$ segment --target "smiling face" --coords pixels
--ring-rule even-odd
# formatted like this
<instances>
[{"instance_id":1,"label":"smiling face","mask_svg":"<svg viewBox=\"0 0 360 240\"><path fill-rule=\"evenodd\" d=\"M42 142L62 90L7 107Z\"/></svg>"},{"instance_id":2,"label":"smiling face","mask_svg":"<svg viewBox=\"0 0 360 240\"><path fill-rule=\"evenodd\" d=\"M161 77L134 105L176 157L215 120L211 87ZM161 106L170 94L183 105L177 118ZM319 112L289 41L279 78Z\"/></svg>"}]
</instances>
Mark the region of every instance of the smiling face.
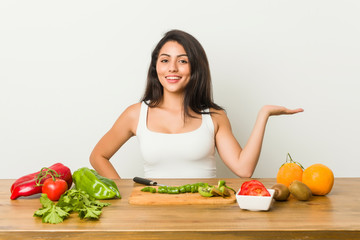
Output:
<instances>
[{"instance_id":1,"label":"smiling face","mask_svg":"<svg viewBox=\"0 0 360 240\"><path fill-rule=\"evenodd\" d=\"M167 41L160 50L158 58L156 65L156 69L159 81L163 87L164 93L183 93L185 87L189 81L191 74L190 63L187 55L182 45L175 41Z\"/></svg>"}]
</instances>

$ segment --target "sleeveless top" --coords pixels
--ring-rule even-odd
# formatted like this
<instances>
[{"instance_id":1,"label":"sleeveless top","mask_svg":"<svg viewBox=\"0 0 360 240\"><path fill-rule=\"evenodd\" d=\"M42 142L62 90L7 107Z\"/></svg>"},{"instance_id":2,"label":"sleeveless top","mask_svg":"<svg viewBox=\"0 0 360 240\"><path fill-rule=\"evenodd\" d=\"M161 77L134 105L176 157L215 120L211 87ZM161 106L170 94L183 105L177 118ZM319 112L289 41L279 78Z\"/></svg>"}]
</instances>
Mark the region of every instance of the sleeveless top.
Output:
<instances>
[{"instance_id":1,"label":"sleeveless top","mask_svg":"<svg viewBox=\"0 0 360 240\"><path fill-rule=\"evenodd\" d=\"M195 130L189 132L173 134L155 132L147 129L147 121L148 105L142 102L136 134L140 144L140 148L144 161L144 173L147 178L216 178L216 164L214 156L215 152L214 127L210 114L202 114L202 122L200 127Z\"/></svg>"}]
</instances>

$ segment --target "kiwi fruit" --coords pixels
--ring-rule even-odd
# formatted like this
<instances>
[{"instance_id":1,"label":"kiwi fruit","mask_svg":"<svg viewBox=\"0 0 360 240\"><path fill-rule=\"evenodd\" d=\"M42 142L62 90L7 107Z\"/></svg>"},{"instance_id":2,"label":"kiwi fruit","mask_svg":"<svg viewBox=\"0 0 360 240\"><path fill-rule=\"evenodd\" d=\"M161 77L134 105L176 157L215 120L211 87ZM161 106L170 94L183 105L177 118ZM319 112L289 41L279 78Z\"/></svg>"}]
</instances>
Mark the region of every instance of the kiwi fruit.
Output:
<instances>
[{"instance_id":1,"label":"kiwi fruit","mask_svg":"<svg viewBox=\"0 0 360 240\"><path fill-rule=\"evenodd\" d=\"M278 183L274 185L270 188L275 190L274 195L274 199L278 201L286 201L290 195L290 192L287 186L281 183Z\"/></svg>"},{"instance_id":2,"label":"kiwi fruit","mask_svg":"<svg viewBox=\"0 0 360 240\"><path fill-rule=\"evenodd\" d=\"M225 197L230 196L230 193L228 189L226 188L224 187L226 186L223 186L219 188L215 187L212 187L211 190L211 194L213 194L213 196L220 196Z\"/></svg>"},{"instance_id":3,"label":"kiwi fruit","mask_svg":"<svg viewBox=\"0 0 360 240\"><path fill-rule=\"evenodd\" d=\"M306 201L310 199L312 195L312 193L310 189L307 185L300 181L296 180L294 180L289 186L289 190L292 195L297 199L302 201Z\"/></svg>"}]
</instances>

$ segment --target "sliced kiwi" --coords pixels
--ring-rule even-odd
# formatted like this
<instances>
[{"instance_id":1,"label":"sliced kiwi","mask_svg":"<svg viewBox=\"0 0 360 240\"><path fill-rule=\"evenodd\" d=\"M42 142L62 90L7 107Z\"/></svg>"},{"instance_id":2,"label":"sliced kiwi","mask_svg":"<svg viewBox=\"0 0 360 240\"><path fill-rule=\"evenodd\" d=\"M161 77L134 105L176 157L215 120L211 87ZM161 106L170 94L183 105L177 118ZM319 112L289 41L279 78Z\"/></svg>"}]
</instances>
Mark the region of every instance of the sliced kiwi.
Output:
<instances>
[{"instance_id":1,"label":"sliced kiwi","mask_svg":"<svg viewBox=\"0 0 360 240\"><path fill-rule=\"evenodd\" d=\"M230 196L230 192L229 191L225 186L221 186L220 188L214 187L211 188L211 194L213 194L215 196L220 196L225 197Z\"/></svg>"},{"instance_id":2,"label":"sliced kiwi","mask_svg":"<svg viewBox=\"0 0 360 240\"><path fill-rule=\"evenodd\" d=\"M222 196L222 194L219 188L215 187L214 186L211 190L211 193L215 196Z\"/></svg>"},{"instance_id":3,"label":"sliced kiwi","mask_svg":"<svg viewBox=\"0 0 360 240\"><path fill-rule=\"evenodd\" d=\"M211 188L209 187L203 187L199 186L198 188L198 192L199 192L201 196L206 197L212 197L213 195L211 192Z\"/></svg>"},{"instance_id":4,"label":"sliced kiwi","mask_svg":"<svg viewBox=\"0 0 360 240\"><path fill-rule=\"evenodd\" d=\"M276 184L271 187L271 188L275 190L274 195L274 199L278 201L286 201L290 195L290 192L287 186L283 184L279 183Z\"/></svg>"}]
</instances>

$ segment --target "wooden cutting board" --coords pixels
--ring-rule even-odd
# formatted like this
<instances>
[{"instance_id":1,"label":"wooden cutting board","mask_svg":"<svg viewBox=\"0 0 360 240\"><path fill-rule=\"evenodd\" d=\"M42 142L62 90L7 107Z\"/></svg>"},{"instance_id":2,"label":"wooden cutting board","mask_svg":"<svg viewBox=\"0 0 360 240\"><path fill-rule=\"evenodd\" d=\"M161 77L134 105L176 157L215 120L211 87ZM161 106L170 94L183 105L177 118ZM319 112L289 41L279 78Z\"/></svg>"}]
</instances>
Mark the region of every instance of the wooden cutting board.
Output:
<instances>
[{"instance_id":1,"label":"wooden cutting board","mask_svg":"<svg viewBox=\"0 0 360 240\"><path fill-rule=\"evenodd\" d=\"M143 192L141 190L144 186L139 187L134 187L134 188L129 198L129 203L135 205L186 205L209 204L213 205L216 204L228 204L235 203L236 199L235 195L231 190L231 195L225 198L221 197L204 197L197 193L168 194L157 193Z\"/></svg>"}]
</instances>

